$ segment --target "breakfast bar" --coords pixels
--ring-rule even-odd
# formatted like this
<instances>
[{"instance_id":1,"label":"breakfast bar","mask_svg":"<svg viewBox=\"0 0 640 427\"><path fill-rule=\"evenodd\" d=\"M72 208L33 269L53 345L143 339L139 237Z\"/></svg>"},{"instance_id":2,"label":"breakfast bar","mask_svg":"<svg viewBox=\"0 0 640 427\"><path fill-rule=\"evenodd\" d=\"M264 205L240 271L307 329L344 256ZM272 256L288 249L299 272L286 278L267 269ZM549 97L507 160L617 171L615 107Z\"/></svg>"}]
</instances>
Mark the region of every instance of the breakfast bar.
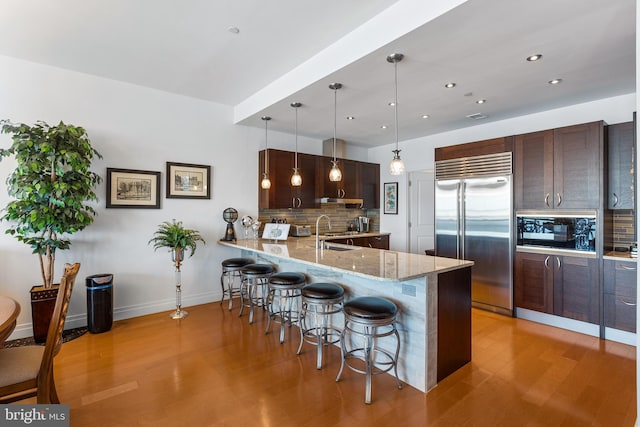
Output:
<instances>
[{"instance_id":1,"label":"breakfast bar","mask_svg":"<svg viewBox=\"0 0 640 427\"><path fill-rule=\"evenodd\" d=\"M238 249L243 257L253 258L256 262L273 264L278 271L292 271L304 273L311 282L331 282L341 285L345 290L346 300L363 296L379 296L393 301L399 307L398 326L401 344L398 368L398 375L402 381L424 392L432 388L442 379L471 360L471 261L328 243L324 243L317 249L313 238L294 238L285 241L257 240L219 241L219 244Z\"/></svg>"}]
</instances>

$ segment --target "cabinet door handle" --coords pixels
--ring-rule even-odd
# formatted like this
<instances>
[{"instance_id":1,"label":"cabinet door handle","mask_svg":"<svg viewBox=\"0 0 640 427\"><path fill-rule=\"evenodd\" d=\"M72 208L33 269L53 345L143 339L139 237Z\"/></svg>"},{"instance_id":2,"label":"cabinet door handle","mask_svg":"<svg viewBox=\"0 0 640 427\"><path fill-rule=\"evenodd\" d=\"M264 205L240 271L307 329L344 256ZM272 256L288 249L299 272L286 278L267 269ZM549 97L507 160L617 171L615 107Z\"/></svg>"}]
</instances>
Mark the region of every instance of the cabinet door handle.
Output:
<instances>
[{"instance_id":1,"label":"cabinet door handle","mask_svg":"<svg viewBox=\"0 0 640 427\"><path fill-rule=\"evenodd\" d=\"M561 268L561 261L559 257L556 257L557 265L557 269L560 270Z\"/></svg>"},{"instance_id":2,"label":"cabinet door handle","mask_svg":"<svg viewBox=\"0 0 640 427\"><path fill-rule=\"evenodd\" d=\"M297 204L298 209L300 206L301 208L301 198L297 198L298 203Z\"/></svg>"},{"instance_id":3,"label":"cabinet door handle","mask_svg":"<svg viewBox=\"0 0 640 427\"><path fill-rule=\"evenodd\" d=\"M545 196L545 197L544 201L546 206L549 207L550 207L549 202L550 193L547 193Z\"/></svg>"},{"instance_id":4,"label":"cabinet door handle","mask_svg":"<svg viewBox=\"0 0 640 427\"><path fill-rule=\"evenodd\" d=\"M340 197L344 198L346 193L345 194L345 190L344 189L340 189Z\"/></svg>"},{"instance_id":5,"label":"cabinet door handle","mask_svg":"<svg viewBox=\"0 0 640 427\"><path fill-rule=\"evenodd\" d=\"M632 302L628 302L621 298L619 298L619 301L628 306L636 306L637 304Z\"/></svg>"},{"instance_id":6,"label":"cabinet door handle","mask_svg":"<svg viewBox=\"0 0 640 427\"><path fill-rule=\"evenodd\" d=\"M621 263L619 266L621 269L630 271L634 271L637 269L634 267L630 267L625 265L621 265Z\"/></svg>"},{"instance_id":7,"label":"cabinet door handle","mask_svg":"<svg viewBox=\"0 0 640 427\"><path fill-rule=\"evenodd\" d=\"M547 268L548 270L549 266L548 264L550 257L550 256L547 256L544 261L545 268Z\"/></svg>"},{"instance_id":8,"label":"cabinet door handle","mask_svg":"<svg viewBox=\"0 0 640 427\"><path fill-rule=\"evenodd\" d=\"M371 248L373 248L372 244L370 243L367 245Z\"/></svg>"},{"instance_id":9,"label":"cabinet door handle","mask_svg":"<svg viewBox=\"0 0 640 427\"><path fill-rule=\"evenodd\" d=\"M613 193L614 202L613 203L613 207L616 207L617 206L619 201L618 197L616 193Z\"/></svg>"},{"instance_id":10,"label":"cabinet door handle","mask_svg":"<svg viewBox=\"0 0 640 427\"><path fill-rule=\"evenodd\" d=\"M560 206L562 202L562 198L560 194L561 193L557 193L558 203L557 202L557 207L559 207Z\"/></svg>"}]
</instances>

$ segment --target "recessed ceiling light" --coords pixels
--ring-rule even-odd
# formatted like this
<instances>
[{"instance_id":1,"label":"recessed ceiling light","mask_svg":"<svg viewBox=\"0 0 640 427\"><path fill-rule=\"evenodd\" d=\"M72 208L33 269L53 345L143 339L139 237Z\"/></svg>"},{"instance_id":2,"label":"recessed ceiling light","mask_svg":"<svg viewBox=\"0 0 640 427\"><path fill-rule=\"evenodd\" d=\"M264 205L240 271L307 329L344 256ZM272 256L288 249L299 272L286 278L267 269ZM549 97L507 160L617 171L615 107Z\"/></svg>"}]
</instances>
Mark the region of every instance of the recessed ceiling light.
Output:
<instances>
[{"instance_id":1,"label":"recessed ceiling light","mask_svg":"<svg viewBox=\"0 0 640 427\"><path fill-rule=\"evenodd\" d=\"M388 105L391 106L395 106L395 102L391 101L393 102L389 102Z\"/></svg>"},{"instance_id":2,"label":"recessed ceiling light","mask_svg":"<svg viewBox=\"0 0 640 427\"><path fill-rule=\"evenodd\" d=\"M231 26L227 28L227 31L234 34L238 34L240 31L239 27Z\"/></svg>"},{"instance_id":3,"label":"recessed ceiling light","mask_svg":"<svg viewBox=\"0 0 640 427\"><path fill-rule=\"evenodd\" d=\"M542 59L543 55L541 54L535 54L526 58L527 61L532 62L537 61L541 59Z\"/></svg>"},{"instance_id":4,"label":"recessed ceiling light","mask_svg":"<svg viewBox=\"0 0 640 427\"><path fill-rule=\"evenodd\" d=\"M452 88L456 86L456 83L450 82L452 83L449 83L445 84L445 87L448 88Z\"/></svg>"},{"instance_id":5,"label":"recessed ceiling light","mask_svg":"<svg viewBox=\"0 0 640 427\"><path fill-rule=\"evenodd\" d=\"M478 104L482 104L486 103L486 100L484 99L480 99L475 102Z\"/></svg>"},{"instance_id":6,"label":"recessed ceiling light","mask_svg":"<svg viewBox=\"0 0 640 427\"><path fill-rule=\"evenodd\" d=\"M382 129L386 129L389 127L386 125L381 125L380 128Z\"/></svg>"},{"instance_id":7,"label":"recessed ceiling light","mask_svg":"<svg viewBox=\"0 0 640 427\"><path fill-rule=\"evenodd\" d=\"M556 85L561 83L562 81L562 79L553 79L548 82L548 83L552 85Z\"/></svg>"},{"instance_id":8,"label":"recessed ceiling light","mask_svg":"<svg viewBox=\"0 0 640 427\"><path fill-rule=\"evenodd\" d=\"M353 120L356 118L353 116L347 116L346 119L349 120Z\"/></svg>"},{"instance_id":9,"label":"recessed ceiling light","mask_svg":"<svg viewBox=\"0 0 640 427\"><path fill-rule=\"evenodd\" d=\"M426 114L425 114L421 116L422 119L426 119L430 118L430 116Z\"/></svg>"}]
</instances>

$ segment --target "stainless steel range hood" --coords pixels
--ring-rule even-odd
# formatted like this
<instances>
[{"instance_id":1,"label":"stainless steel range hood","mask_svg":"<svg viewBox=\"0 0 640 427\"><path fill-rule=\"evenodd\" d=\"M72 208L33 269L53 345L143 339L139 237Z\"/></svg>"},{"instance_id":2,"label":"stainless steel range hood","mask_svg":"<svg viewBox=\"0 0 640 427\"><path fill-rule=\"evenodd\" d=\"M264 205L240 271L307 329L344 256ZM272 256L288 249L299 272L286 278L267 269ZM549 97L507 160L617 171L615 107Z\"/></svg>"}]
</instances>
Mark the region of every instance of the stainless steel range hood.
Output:
<instances>
[{"instance_id":1,"label":"stainless steel range hood","mask_svg":"<svg viewBox=\"0 0 640 427\"><path fill-rule=\"evenodd\" d=\"M338 198L324 197L320 199L321 204L343 204L347 207L356 208L363 208L363 199L357 198Z\"/></svg>"}]
</instances>

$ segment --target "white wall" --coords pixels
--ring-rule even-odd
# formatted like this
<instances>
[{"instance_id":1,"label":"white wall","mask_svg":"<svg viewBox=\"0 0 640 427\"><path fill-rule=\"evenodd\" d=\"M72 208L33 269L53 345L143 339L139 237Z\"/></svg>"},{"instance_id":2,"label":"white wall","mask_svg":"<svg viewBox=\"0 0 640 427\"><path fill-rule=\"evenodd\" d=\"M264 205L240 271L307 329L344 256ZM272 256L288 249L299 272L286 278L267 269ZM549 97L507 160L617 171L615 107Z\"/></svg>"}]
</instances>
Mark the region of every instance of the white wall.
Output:
<instances>
[{"instance_id":1,"label":"white wall","mask_svg":"<svg viewBox=\"0 0 640 427\"><path fill-rule=\"evenodd\" d=\"M600 120L610 124L631 121L636 107L636 94L624 95L547 111L543 112L456 130L406 141L400 142L401 155L406 167L406 171L432 170L434 166L434 148L518 134ZM393 250L408 251L408 221L409 213L407 209L407 172L401 176L391 176L388 172L388 165L392 157L391 151L395 145L382 146L369 150L369 161L381 164L381 183L399 181L399 215L381 215L381 230L391 233L390 243Z\"/></svg>"},{"instance_id":2,"label":"white wall","mask_svg":"<svg viewBox=\"0 0 640 427\"><path fill-rule=\"evenodd\" d=\"M147 243L159 223L175 218L200 231L208 244L198 248L195 256L184 263L182 277L184 306L212 301L220 298L220 260L236 254L216 243L224 234L223 209L235 207L240 215L249 214L257 217L257 150L264 148L264 130L232 125L232 107L174 95L119 82L0 56L0 118L27 123L43 120L53 124L61 120L86 128L93 145L105 158L94 162L93 170L105 178L107 167L162 171L161 209L105 209L105 181L96 189L100 200L96 208L98 213L93 224L83 231L72 235L72 249L57 253L56 278L61 276L63 262L81 262L81 269L72 298L68 321L71 327L86 324L85 276L99 273L114 273L115 318L119 319L170 309L175 306L174 277L170 255L163 251L154 252ZM31 335L31 313L28 290L41 282L38 261L27 246L4 234L8 224L0 222L0 266L2 273L0 292L18 300L22 309L13 338ZM211 200L164 199L165 165L167 161L212 165ZM269 132L269 146L292 150L294 136ZM299 138L300 152L321 153L321 143L307 138ZM12 158L0 161L0 180L3 184L15 164ZM5 187L0 188L0 207L4 207L9 199ZM0 146L9 147L10 135L0 135Z\"/></svg>"}]
</instances>

